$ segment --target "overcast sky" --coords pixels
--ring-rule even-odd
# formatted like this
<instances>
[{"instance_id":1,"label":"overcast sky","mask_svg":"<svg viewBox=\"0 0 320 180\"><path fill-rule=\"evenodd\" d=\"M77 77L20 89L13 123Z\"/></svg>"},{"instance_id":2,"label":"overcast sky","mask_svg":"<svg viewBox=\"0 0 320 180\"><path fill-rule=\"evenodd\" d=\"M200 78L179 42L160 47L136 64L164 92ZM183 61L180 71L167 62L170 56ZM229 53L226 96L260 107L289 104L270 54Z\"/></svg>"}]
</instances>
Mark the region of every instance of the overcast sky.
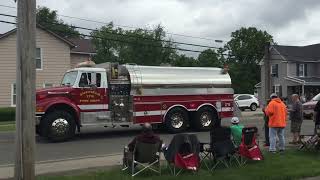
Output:
<instances>
[{"instance_id":1,"label":"overcast sky","mask_svg":"<svg viewBox=\"0 0 320 180\"><path fill-rule=\"evenodd\" d=\"M279 44L290 45L304 45L320 43L320 0L215 0L88 0L37 0L37 5L46 6L54 10L58 10L58 14L83 18L106 22L112 21L117 25L131 26L135 27L150 28L159 23L164 26L167 31L171 33L187 35L227 41L230 37L231 32L241 27L245 27L254 26L265 31L274 36L274 40ZM223 45L211 41L172 35L173 39L187 42L217 46ZM93 28L101 26L102 24L61 17L65 21L75 25ZM0 12L10 14L16 14L16 10L11 8L0 7ZM12 0L0 0L0 5L17 6ZM0 23L0 34L10 29L12 26ZM0 20L9 20L7 18L0 16ZM189 48L194 50L194 47Z\"/></svg>"}]
</instances>

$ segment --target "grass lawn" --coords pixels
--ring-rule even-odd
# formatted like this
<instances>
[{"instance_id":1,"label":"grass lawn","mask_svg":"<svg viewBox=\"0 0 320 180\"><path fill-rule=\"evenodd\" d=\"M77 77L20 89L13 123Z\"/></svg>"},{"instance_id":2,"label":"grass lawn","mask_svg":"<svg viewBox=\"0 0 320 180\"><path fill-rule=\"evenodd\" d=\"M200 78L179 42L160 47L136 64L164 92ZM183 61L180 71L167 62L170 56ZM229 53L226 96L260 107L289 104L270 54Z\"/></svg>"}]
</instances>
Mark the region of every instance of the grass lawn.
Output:
<instances>
[{"instance_id":1,"label":"grass lawn","mask_svg":"<svg viewBox=\"0 0 320 180\"><path fill-rule=\"evenodd\" d=\"M14 131L15 129L15 122L11 121L7 121L3 122L0 122L0 132L9 131Z\"/></svg>"},{"instance_id":2,"label":"grass lawn","mask_svg":"<svg viewBox=\"0 0 320 180\"><path fill-rule=\"evenodd\" d=\"M320 174L320 155L312 152L305 152L294 150L288 150L283 154L273 154L265 153L265 160L260 162L251 162L243 167L234 167L227 169L218 169L211 173L203 168L195 174L187 173L181 174L176 177L170 175L168 170L163 167L162 176L161 176L148 172L138 175L133 179L140 180L193 180L197 179L206 180L220 179L227 180L284 180L299 179L304 177L319 176ZM36 178L39 180L106 180L108 179L113 180L129 180L133 178L126 172L121 172L118 167L117 169L93 172L71 176L41 176Z\"/></svg>"}]
</instances>

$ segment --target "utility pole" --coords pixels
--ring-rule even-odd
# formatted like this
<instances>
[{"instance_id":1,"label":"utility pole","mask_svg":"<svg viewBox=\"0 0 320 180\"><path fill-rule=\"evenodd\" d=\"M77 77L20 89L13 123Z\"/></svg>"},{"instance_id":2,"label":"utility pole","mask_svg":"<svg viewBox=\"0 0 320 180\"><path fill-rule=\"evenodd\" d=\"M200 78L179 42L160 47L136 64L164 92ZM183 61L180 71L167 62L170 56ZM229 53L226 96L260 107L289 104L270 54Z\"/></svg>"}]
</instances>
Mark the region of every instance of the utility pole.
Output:
<instances>
[{"instance_id":1,"label":"utility pole","mask_svg":"<svg viewBox=\"0 0 320 180\"><path fill-rule=\"evenodd\" d=\"M271 72L270 67L271 69L270 58L270 42L268 42L265 47L265 57L264 61L265 75L265 99L264 99L266 104L267 104L267 100L268 100L271 93Z\"/></svg>"},{"instance_id":2,"label":"utility pole","mask_svg":"<svg viewBox=\"0 0 320 180\"><path fill-rule=\"evenodd\" d=\"M35 180L35 163L34 159L35 143L35 72L35 63L36 43L35 39L36 31L36 0L18 0L17 5L18 9L17 20L17 50L16 73L16 89L17 93L16 104L16 137L15 141L16 145L15 164L15 180Z\"/></svg>"}]
</instances>

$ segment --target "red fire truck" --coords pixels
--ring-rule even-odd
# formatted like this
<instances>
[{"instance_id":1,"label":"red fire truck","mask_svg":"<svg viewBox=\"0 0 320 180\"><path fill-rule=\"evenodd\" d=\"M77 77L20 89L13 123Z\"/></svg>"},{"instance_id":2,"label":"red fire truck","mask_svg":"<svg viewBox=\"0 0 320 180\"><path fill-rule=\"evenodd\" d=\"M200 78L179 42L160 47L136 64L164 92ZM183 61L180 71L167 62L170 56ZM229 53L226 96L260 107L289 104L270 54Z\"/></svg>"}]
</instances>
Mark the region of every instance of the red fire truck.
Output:
<instances>
[{"instance_id":1,"label":"red fire truck","mask_svg":"<svg viewBox=\"0 0 320 180\"><path fill-rule=\"evenodd\" d=\"M75 136L76 130L80 132L81 127L90 126L117 127L117 126L128 127L134 124L141 124L147 122L165 127L169 132L176 133L181 132L190 127L200 130L204 130L208 129L214 125L219 125L221 119L228 118L233 116L233 91L230 77L225 69L217 68L183 67L143 66L129 64L121 65L114 63L107 63L96 65L89 62L80 63L79 67L67 71L64 76L60 87L51 88L38 90L36 96L36 130L39 135L46 137L54 141L63 141Z\"/></svg>"}]
</instances>

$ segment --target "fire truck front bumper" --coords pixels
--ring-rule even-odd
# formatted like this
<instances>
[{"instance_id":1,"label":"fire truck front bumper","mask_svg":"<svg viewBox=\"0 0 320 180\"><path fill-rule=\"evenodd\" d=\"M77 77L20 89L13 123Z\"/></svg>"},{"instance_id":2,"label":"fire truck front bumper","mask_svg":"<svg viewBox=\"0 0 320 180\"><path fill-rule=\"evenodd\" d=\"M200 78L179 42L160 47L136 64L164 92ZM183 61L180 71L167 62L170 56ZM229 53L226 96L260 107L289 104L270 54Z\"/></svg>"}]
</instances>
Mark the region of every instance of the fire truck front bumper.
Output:
<instances>
[{"instance_id":1,"label":"fire truck front bumper","mask_svg":"<svg viewBox=\"0 0 320 180\"><path fill-rule=\"evenodd\" d=\"M38 125L40 124L40 121L41 119L44 114L45 113L36 112L35 117L35 124Z\"/></svg>"}]
</instances>

